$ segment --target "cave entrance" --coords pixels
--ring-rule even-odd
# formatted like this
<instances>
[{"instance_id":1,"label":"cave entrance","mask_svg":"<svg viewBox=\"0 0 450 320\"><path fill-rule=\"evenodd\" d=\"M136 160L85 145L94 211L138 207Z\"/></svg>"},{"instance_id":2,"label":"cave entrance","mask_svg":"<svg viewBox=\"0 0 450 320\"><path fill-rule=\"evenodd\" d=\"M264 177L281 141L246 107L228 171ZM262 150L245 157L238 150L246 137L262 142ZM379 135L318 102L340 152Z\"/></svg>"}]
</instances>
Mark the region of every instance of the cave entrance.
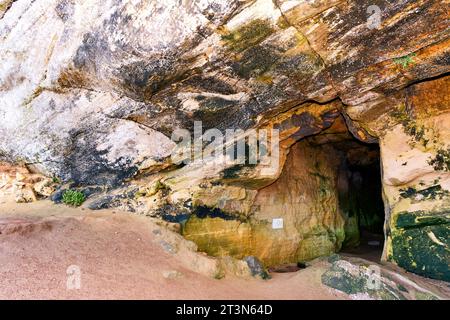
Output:
<instances>
[{"instance_id":1,"label":"cave entrance","mask_svg":"<svg viewBox=\"0 0 450 320\"><path fill-rule=\"evenodd\" d=\"M317 136L306 139L311 139L311 143L321 146L328 145L328 152L332 153L332 158L338 158L337 179L338 209L345 220L345 238L342 246L341 253L360 257L371 261L380 262L384 245L384 231L385 215L384 202L382 196L381 166L380 159L380 149L377 143L364 143L358 140L349 132L344 120L340 118L334 126Z\"/></svg>"},{"instance_id":2,"label":"cave entrance","mask_svg":"<svg viewBox=\"0 0 450 320\"><path fill-rule=\"evenodd\" d=\"M354 149L349 150L340 169L338 182L339 206L346 219L345 230L346 236L343 245L342 252L376 262L380 261L384 244L384 230L383 228L385 219L384 204L382 197L382 189L380 160L380 153L378 144L367 145L355 140L352 144Z\"/></svg>"}]
</instances>

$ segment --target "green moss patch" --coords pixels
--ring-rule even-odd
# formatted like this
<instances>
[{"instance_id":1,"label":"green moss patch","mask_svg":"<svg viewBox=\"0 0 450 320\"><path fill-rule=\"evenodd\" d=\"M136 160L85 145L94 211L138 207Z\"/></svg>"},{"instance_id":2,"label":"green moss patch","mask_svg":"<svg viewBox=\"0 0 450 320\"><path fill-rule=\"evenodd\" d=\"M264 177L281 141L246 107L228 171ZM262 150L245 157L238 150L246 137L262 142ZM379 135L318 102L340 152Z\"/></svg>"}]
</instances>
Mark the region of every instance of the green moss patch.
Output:
<instances>
[{"instance_id":1,"label":"green moss patch","mask_svg":"<svg viewBox=\"0 0 450 320\"><path fill-rule=\"evenodd\" d=\"M400 267L417 274L441 280L450 281L450 270L449 266L450 256L449 247L450 231L449 224L439 225L428 226L421 228L413 228L395 232L392 237L393 259ZM438 240L441 244L434 242L432 237Z\"/></svg>"},{"instance_id":2,"label":"green moss patch","mask_svg":"<svg viewBox=\"0 0 450 320\"><path fill-rule=\"evenodd\" d=\"M226 34L222 35L222 39L226 44L229 49L236 52L241 52L248 48L256 45L260 43L269 36L275 31L269 21L260 19L256 19L233 31Z\"/></svg>"},{"instance_id":3,"label":"green moss patch","mask_svg":"<svg viewBox=\"0 0 450 320\"><path fill-rule=\"evenodd\" d=\"M448 150L443 149L439 149L435 157L429 160L429 165L433 166L433 168L437 171L450 171L450 147L446 149Z\"/></svg>"},{"instance_id":4,"label":"green moss patch","mask_svg":"<svg viewBox=\"0 0 450 320\"><path fill-rule=\"evenodd\" d=\"M445 197L450 195L450 192L446 190L442 189L441 185L436 185L421 190L417 190L417 189L413 187L409 187L406 189L401 189L400 191L400 195L401 197L407 199L405 198L424 200L431 200L442 199Z\"/></svg>"},{"instance_id":5,"label":"green moss patch","mask_svg":"<svg viewBox=\"0 0 450 320\"><path fill-rule=\"evenodd\" d=\"M450 245L450 212L434 213L428 213L421 211L416 212L403 212L398 215L392 235L392 259L400 266L409 271L432 278L450 281L450 270L449 266L450 256L449 243Z\"/></svg>"},{"instance_id":6,"label":"green moss patch","mask_svg":"<svg viewBox=\"0 0 450 320\"><path fill-rule=\"evenodd\" d=\"M429 141L426 137L428 130L425 126L418 124L414 118L409 115L404 104L398 108L398 109L391 113L392 117L403 126L404 132L410 136L411 136L414 141L420 143L425 147L428 145Z\"/></svg>"},{"instance_id":7,"label":"green moss patch","mask_svg":"<svg viewBox=\"0 0 450 320\"><path fill-rule=\"evenodd\" d=\"M201 95L195 98L199 103L202 109L214 111L230 107L234 105L236 101L227 100L222 98L216 97L206 97Z\"/></svg>"},{"instance_id":8,"label":"green moss patch","mask_svg":"<svg viewBox=\"0 0 450 320\"><path fill-rule=\"evenodd\" d=\"M344 229L345 231L345 239L343 243L343 247L350 248L354 247L358 247L360 243L360 233L359 228L358 217L356 216L352 216L354 217L348 217L346 220Z\"/></svg>"},{"instance_id":9,"label":"green moss patch","mask_svg":"<svg viewBox=\"0 0 450 320\"><path fill-rule=\"evenodd\" d=\"M450 212L446 211L440 212L430 212L418 211L416 212L402 212L398 214L392 232L392 255L390 259L397 263L401 267L411 272L428 277L436 279L450 281L450 270L449 266L450 256Z\"/></svg>"},{"instance_id":10,"label":"green moss patch","mask_svg":"<svg viewBox=\"0 0 450 320\"><path fill-rule=\"evenodd\" d=\"M353 269L351 273L346 267L345 261L342 260L332 261L332 267L324 273L321 278L322 283L327 286L343 292L350 295L357 294L366 294L375 299L390 300L402 300L406 298L398 288L393 288L386 284L381 282L379 288L371 288L371 284L370 271L366 270L367 269L359 265L359 271ZM350 264L349 268L358 268L358 266L351 266Z\"/></svg>"},{"instance_id":11,"label":"green moss patch","mask_svg":"<svg viewBox=\"0 0 450 320\"><path fill-rule=\"evenodd\" d=\"M285 57L278 62L276 66L276 72L278 72L289 77L293 77L296 81L300 81L305 80L309 81L309 77L315 74L324 68L322 61L316 56L312 53L300 53L294 56Z\"/></svg>"},{"instance_id":12,"label":"green moss patch","mask_svg":"<svg viewBox=\"0 0 450 320\"><path fill-rule=\"evenodd\" d=\"M415 294L415 298L418 300L440 300L437 297L429 293L421 292L416 292Z\"/></svg>"},{"instance_id":13,"label":"green moss patch","mask_svg":"<svg viewBox=\"0 0 450 320\"><path fill-rule=\"evenodd\" d=\"M366 291L366 285L367 281L363 278L354 277L349 273L343 269L338 268L333 264L332 268L328 271L322 275L322 283L330 287L349 294L354 294L361 293Z\"/></svg>"},{"instance_id":14,"label":"green moss patch","mask_svg":"<svg viewBox=\"0 0 450 320\"><path fill-rule=\"evenodd\" d=\"M280 59L280 55L273 49L272 49L259 46L248 49L243 55L241 59L237 62L233 63L232 67L235 72L240 76L248 79L252 77L256 78L261 76L265 73L270 70L273 65Z\"/></svg>"},{"instance_id":15,"label":"green moss patch","mask_svg":"<svg viewBox=\"0 0 450 320\"><path fill-rule=\"evenodd\" d=\"M418 211L414 212L402 212L398 214L395 225L396 229L406 229L419 228L427 226L439 225L450 224L450 212L434 213L429 213L422 211Z\"/></svg>"}]
</instances>

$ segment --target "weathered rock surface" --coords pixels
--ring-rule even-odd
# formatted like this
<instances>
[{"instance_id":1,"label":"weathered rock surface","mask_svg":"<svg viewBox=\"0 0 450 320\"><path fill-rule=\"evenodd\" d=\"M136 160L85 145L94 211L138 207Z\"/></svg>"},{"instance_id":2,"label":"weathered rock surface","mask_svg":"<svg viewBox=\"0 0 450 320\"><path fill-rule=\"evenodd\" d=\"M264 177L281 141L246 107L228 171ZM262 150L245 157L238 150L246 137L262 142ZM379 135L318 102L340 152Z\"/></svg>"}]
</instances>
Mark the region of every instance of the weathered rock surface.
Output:
<instances>
[{"instance_id":1,"label":"weathered rock surface","mask_svg":"<svg viewBox=\"0 0 450 320\"><path fill-rule=\"evenodd\" d=\"M333 255L330 259L331 266L321 276L322 283L330 287L343 292L349 295L351 299L358 300L436 300L445 299L442 295L433 290L428 289L426 284L420 283L420 279L410 279L390 269L380 265L367 263L367 261L361 259L347 258Z\"/></svg>"},{"instance_id":2,"label":"weathered rock surface","mask_svg":"<svg viewBox=\"0 0 450 320\"><path fill-rule=\"evenodd\" d=\"M233 1L203 0L190 2L129 0L92 1L68 0L2 0L0 8L0 159L25 166L31 174L40 173L61 182L63 188L103 187L109 191L89 203L92 208L115 206L181 223L183 235L197 242L200 249L215 255L256 256L267 264L306 260L338 251L344 243L358 243L358 221L351 215L353 199L348 191L358 175L348 175L348 165L357 163L356 159L373 157L370 150L349 141L354 137L363 142L380 145L382 184L386 216L385 226L386 238L384 257L411 271L436 278L449 280L449 247L450 169L449 36L448 11L443 1L395 1L277 0ZM170 156L176 145L171 139L172 132L179 127L193 131L194 120L202 121L203 129L239 129L248 132L255 128L280 130L279 162L268 172L262 164L217 166L215 161L195 161L184 166L173 165ZM33 201L33 194L48 196L56 186L42 180L20 185L17 201ZM273 229L273 220L282 218L284 223L281 229ZM371 15L369 8L376 4L381 11L378 17Z\"/></svg>"}]
</instances>

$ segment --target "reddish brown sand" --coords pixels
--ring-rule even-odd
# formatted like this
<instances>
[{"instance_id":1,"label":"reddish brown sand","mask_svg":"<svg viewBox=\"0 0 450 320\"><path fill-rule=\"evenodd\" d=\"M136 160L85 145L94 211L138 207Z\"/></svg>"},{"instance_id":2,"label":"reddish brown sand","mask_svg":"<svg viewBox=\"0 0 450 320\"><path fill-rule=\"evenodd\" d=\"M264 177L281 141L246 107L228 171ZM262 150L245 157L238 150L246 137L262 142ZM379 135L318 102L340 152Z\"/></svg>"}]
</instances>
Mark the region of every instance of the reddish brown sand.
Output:
<instances>
[{"instance_id":1,"label":"reddish brown sand","mask_svg":"<svg viewBox=\"0 0 450 320\"><path fill-rule=\"evenodd\" d=\"M267 281L256 279L241 279L230 277L219 280L204 276L183 268L174 256L163 249L155 239L155 235L148 231L147 223L153 223L148 219L111 211L95 213L89 210L73 209L63 206L55 206L44 200L34 204L22 204L0 203L0 277L0 299L345 299L345 295L323 286L320 281L322 270L320 265L301 270L295 273L274 274L272 279ZM81 289L68 290L66 285L67 279L66 269L72 265L80 266L81 273ZM181 272L182 276L174 279L166 279L162 272L174 270Z\"/></svg>"}]
</instances>

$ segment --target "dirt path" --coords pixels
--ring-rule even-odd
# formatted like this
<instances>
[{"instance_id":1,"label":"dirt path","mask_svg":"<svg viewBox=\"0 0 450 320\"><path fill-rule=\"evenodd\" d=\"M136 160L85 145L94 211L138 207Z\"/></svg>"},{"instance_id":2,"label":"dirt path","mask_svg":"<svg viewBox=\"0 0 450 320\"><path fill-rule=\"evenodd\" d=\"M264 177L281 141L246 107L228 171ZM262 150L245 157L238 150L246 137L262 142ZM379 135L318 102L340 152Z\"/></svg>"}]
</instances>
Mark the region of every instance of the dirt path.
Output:
<instances>
[{"instance_id":1,"label":"dirt path","mask_svg":"<svg viewBox=\"0 0 450 320\"><path fill-rule=\"evenodd\" d=\"M164 250L153 233L149 232L149 226L153 223L150 219L112 211L91 212L87 210L69 208L64 206L56 206L45 200L32 204L24 204L0 203L0 299L344 299L345 295L322 285L320 281L322 270L320 266L311 267L295 273L283 274L276 274L268 281L253 279L248 280L229 277L219 280L207 277L184 268L174 255ZM67 289L67 268L74 265L81 270L80 289ZM172 279L168 274L177 276Z\"/></svg>"}]
</instances>

